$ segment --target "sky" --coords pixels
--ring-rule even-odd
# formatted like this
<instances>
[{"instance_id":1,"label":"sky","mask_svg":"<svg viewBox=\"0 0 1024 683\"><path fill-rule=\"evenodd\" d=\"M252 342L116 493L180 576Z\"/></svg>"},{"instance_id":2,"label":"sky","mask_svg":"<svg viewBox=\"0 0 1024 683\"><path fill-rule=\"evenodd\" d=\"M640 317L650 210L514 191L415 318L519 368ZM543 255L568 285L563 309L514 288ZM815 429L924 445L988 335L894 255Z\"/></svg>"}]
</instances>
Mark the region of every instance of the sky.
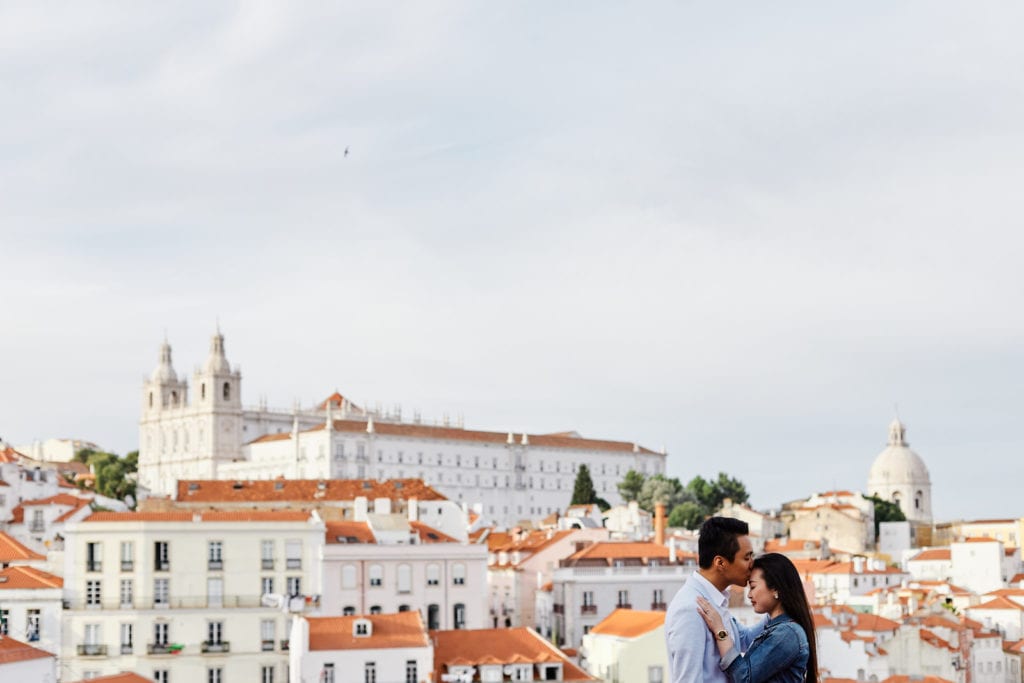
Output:
<instances>
[{"instance_id":1,"label":"sky","mask_svg":"<svg viewBox=\"0 0 1024 683\"><path fill-rule=\"evenodd\" d=\"M16 445L51 437L84 438L121 453L136 449L142 378L154 369L165 334L180 375L202 362L219 321L230 361L240 366L245 404L310 405L337 389L358 402L419 410L426 418L464 415L466 427L532 433L569 430L668 450L667 472L684 480L726 472L746 483L754 506L765 508L831 488L861 489L897 410L911 446L929 465L938 519L1021 516L1022 446L1020 380L1024 369L1020 216L1024 197L1024 43L1018 38L1024 7L1012 2L819 3L436 2L75 3L55 11L34 1L0 3L0 437Z\"/></svg>"}]
</instances>

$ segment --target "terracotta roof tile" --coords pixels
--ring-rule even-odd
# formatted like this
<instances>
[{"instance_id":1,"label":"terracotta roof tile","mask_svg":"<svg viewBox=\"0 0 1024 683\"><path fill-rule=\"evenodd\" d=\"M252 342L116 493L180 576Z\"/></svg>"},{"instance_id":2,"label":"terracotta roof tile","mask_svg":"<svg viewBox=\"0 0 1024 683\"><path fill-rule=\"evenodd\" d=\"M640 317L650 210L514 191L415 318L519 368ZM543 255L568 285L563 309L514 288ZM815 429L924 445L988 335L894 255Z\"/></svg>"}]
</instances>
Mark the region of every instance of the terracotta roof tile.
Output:
<instances>
[{"instance_id":1,"label":"terracotta roof tile","mask_svg":"<svg viewBox=\"0 0 1024 683\"><path fill-rule=\"evenodd\" d=\"M325 536L327 544L349 544L353 543L366 544L376 544L376 539L369 526L366 522L341 521L327 521Z\"/></svg>"},{"instance_id":2,"label":"terracotta roof tile","mask_svg":"<svg viewBox=\"0 0 1024 683\"><path fill-rule=\"evenodd\" d=\"M871 614L857 613L854 628L857 630L882 631L894 631L899 628L900 623L877 615Z\"/></svg>"},{"instance_id":3,"label":"terracotta roof tile","mask_svg":"<svg viewBox=\"0 0 1024 683\"><path fill-rule=\"evenodd\" d=\"M926 676L894 675L885 679L880 683L953 683L953 681L935 676Z\"/></svg>"},{"instance_id":4,"label":"terracotta roof tile","mask_svg":"<svg viewBox=\"0 0 1024 683\"><path fill-rule=\"evenodd\" d=\"M774 552L778 553L797 552L812 550L817 550L821 548L821 542L807 539L767 539L764 545L764 552Z\"/></svg>"},{"instance_id":5,"label":"terracotta roof tile","mask_svg":"<svg viewBox=\"0 0 1024 683\"><path fill-rule=\"evenodd\" d=\"M154 679L148 678L132 672L126 672L110 675L97 677L80 681L75 683L154 683Z\"/></svg>"},{"instance_id":6,"label":"terracotta roof tile","mask_svg":"<svg viewBox=\"0 0 1024 683\"><path fill-rule=\"evenodd\" d=\"M86 518L82 523L115 522L189 522L194 520L204 522L300 522L309 520L312 514L308 511L294 510L206 510L200 511L124 512L97 512Z\"/></svg>"},{"instance_id":7,"label":"terracotta roof tile","mask_svg":"<svg viewBox=\"0 0 1024 683\"><path fill-rule=\"evenodd\" d=\"M45 556L33 551L6 533L0 531L0 563L8 563L14 561L36 560L41 561L46 560Z\"/></svg>"},{"instance_id":8,"label":"terracotta roof tile","mask_svg":"<svg viewBox=\"0 0 1024 683\"><path fill-rule=\"evenodd\" d=\"M0 590L29 589L63 588L63 578L30 566L12 565L0 571Z\"/></svg>"},{"instance_id":9,"label":"terracotta roof tile","mask_svg":"<svg viewBox=\"0 0 1024 683\"><path fill-rule=\"evenodd\" d=\"M1005 597L997 597L989 601L978 605L968 607L968 610L1009 610L1024 611L1024 605L1016 602Z\"/></svg>"},{"instance_id":10,"label":"terracotta roof tile","mask_svg":"<svg viewBox=\"0 0 1024 683\"><path fill-rule=\"evenodd\" d=\"M933 548L929 549L923 550L913 557L908 561L951 561L951 550L948 548Z\"/></svg>"},{"instance_id":11,"label":"terracotta roof tile","mask_svg":"<svg viewBox=\"0 0 1024 683\"><path fill-rule=\"evenodd\" d=\"M568 660L565 655L531 629L523 627L498 629L430 631L435 643L434 658L436 679L440 680L449 665L476 666L480 664L544 663L562 663L564 681L597 681Z\"/></svg>"},{"instance_id":12,"label":"terracotta roof tile","mask_svg":"<svg viewBox=\"0 0 1024 683\"><path fill-rule=\"evenodd\" d=\"M459 543L456 539L442 532L419 521L410 521L409 524L418 535L421 543Z\"/></svg>"},{"instance_id":13,"label":"terracotta roof tile","mask_svg":"<svg viewBox=\"0 0 1024 683\"><path fill-rule=\"evenodd\" d=\"M91 499L85 499L72 495L64 493L57 493L59 494L42 499L23 501L22 505L27 507L34 506L50 505L52 504L68 506L78 508L82 502L89 503Z\"/></svg>"},{"instance_id":14,"label":"terracotta roof tile","mask_svg":"<svg viewBox=\"0 0 1024 683\"><path fill-rule=\"evenodd\" d=\"M426 647L430 645L419 612L415 610L390 614L331 617L306 617L309 627L309 650L339 650ZM355 621L364 619L371 622L371 635L356 637L354 633Z\"/></svg>"},{"instance_id":15,"label":"terracotta roof tile","mask_svg":"<svg viewBox=\"0 0 1024 683\"><path fill-rule=\"evenodd\" d=\"M670 550L667 546L653 542L601 541L589 545L567 558L566 562L573 562L581 560L592 560L596 559L605 560L610 563L616 560L636 559L647 560L667 560L670 556ZM677 561L696 558L694 554L677 552Z\"/></svg>"},{"instance_id":16,"label":"terracotta roof tile","mask_svg":"<svg viewBox=\"0 0 1024 683\"><path fill-rule=\"evenodd\" d=\"M386 498L394 500L415 498L420 501L448 500L446 497L419 479L393 479L385 481L354 479L341 480L335 479L318 480L312 479L295 480L277 479L267 480L179 480L175 500L179 502L204 502L208 503L245 502L283 502L354 501L358 496L369 499Z\"/></svg>"},{"instance_id":17,"label":"terracotta roof tile","mask_svg":"<svg viewBox=\"0 0 1024 683\"><path fill-rule=\"evenodd\" d=\"M7 446L0 450L0 463L17 463L23 460L31 460L26 455L19 452L9 446Z\"/></svg>"},{"instance_id":18,"label":"terracotta roof tile","mask_svg":"<svg viewBox=\"0 0 1024 683\"><path fill-rule=\"evenodd\" d=\"M591 633L615 636L625 638L635 638L663 626L665 622L666 613L659 611L644 611L618 608L591 629Z\"/></svg>"},{"instance_id":19,"label":"terracotta roof tile","mask_svg":"<svg viewBox=\"0 0 1024 683\"><path fill-rule=\"evenodd\" d=\"M5 664L49 657L54 657L54 655L7 636L0 636L0 664Z\"/></svg>"},{"instance_id":20,"label":"terracotta roof tile","mask_svg":"<svg viewBox=\"0 0 1024 683\"><path fill-rule=\"evenodd\" d=\"M926 629L919 629L919 636L922 641L925 642L934 647L955 651L956 649L946 640L941 638L931 631Z\"/></svg>"}]
</instances>

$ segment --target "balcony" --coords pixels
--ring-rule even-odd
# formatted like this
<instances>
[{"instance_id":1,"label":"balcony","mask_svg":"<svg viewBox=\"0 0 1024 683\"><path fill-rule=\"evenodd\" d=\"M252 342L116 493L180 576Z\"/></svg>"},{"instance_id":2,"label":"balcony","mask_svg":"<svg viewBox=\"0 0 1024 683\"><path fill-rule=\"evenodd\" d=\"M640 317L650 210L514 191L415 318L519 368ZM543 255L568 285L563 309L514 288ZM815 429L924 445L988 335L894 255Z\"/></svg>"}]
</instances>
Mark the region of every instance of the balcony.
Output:
<instances>
[{"instance_id":1,"label":"balcony","mask_svg":"<svg viewBox=\"0 0 1024 683\"><path fill-rule=\"evenodd\" d=\"M286 569L301 569L302 563L301 558L287 558L286 561Z\"/></svg>"},{"instance_id":2,"label":"balcony","mask_svg":"<svg viewBox=\"0 0 1024 683\"><path fill-rule=\"evenodd\" d=\"M261 640L261 651L265 652L274 650L275 642L272 638L271 640Z\"/></svg>"},{"instance_id":3,"label":"balcony","mask_svg":"<svg viewBox=\"0 0 1024 683\"><path fill-rule=\"evenodd\" d=\"M77 654L80 656L107 656L107 645L103 644L94 644L87 643L77 645Z\"/></svg>"},{"instance_id":4,"label":"balcony","mask_svg":"<svg viewBox=\"0 0 1024 683\"><path fill-rule=\"evenodd\" d=\"M175 654L182 650L183 646L177 644L163 643L152 643L147 645L147 653L150 655L160 655Z\"/></svg>"},{"instance_id":5,"label":"balcony","mask_svg":"<svg viewBox=\"0 0 1024 683\"><path fill-rule=\"evenodd\" d=\"M226 653L230 652L229 641L219 641L215 642L205 641L201 645L201 652L211 654Z\"/></svg>"},{"instance_id":6,"label":"balcony","mask_svg":"<svg viewBox=\"0 0 1024 683\"><path fill-rule=\"evenodd\" d=\"M667 611L667 604L663 602L651 602L651 611Z\"/></svg>"},{"instance_id":7,"label":"balcony","mask_svg":"<svg viewBox=\"0 0 1024 683\"><path fill-rule=\"evenodd\" d=\"M280 649L285 652L289 651L289 640L283 638L280 642Z\"/></svg>"},{"instance_id":8,"label":"balcony","mask_svg":"<svg viewBox=\"0 0 1024 683\"><path fill-rule=\"evenodd\" d=\"M224 565L223 560L219 560L210 559L208 562L208 570L214 571L218 571L223 570Z\"/></svg>"},{"instance_id":9,"label":"balcony","mask_svg":"<svg viewBox=\"0 0 1024 683\"><path fill-rule=\"evenodd\" d=\"M261 561L261 570L274 570L274 560L271 558L263 558Z\"/></svg>"},{"instance_id":10,"label":"balcony","mask_svg":"<svg viewBox=\"0 0 1024 683\"><path fill-rule=\"evenodd\" d=\"M29 528L30 533L43 533L45 530L45 526L43 523L31 522L30 521Z\"/></svg>"},{"instance_id":11,"label":"balcony","mask_svg":"<svg viewBox=\"0 0 1024 683\"><path fill-rule=\"evenodd\" d=\"M632 609L632 607L631 603L627 603L621 602L616 605L617 610L618 609Z\"/></svg>"},{"instance_id":12,"label":"balcony","mask_svg":"<svg viewBox=\"0 0 1024 683\"><path fill-rule=\"evenodd\" d=\"M120 647L120 654L125 655L133 654L134 649L132 644L128 643L123 643Z\"/></svg>"},{"instance_id":13,"label":"balcony","mask_svg":"<svg viewBox=\"0 0 1024 683\"><path fill-rule=\"evenodd\" d=\"M86 562L86 572L102 572L102 562L98 560L95 560Z\"/></svg>"},{"instance_id":14,"label":"balcony","mask_svg":"<svg viewBox=\"0 0 1024 683\"><path fill-rule=\"evenodd\" d=\"M169 561L156 561L154 565L154 571L159 571L163 572L170 571L170 565Z\"/></svg>"},{"instance_id":15,"label":"balcony","mask_svg":"<svg viewBox=\"0 0 1024 683\"><path fill-rule=\"evenodd\" d=\"M557 604L553 604L553 613L558 614L563 614L564 612L564 605L559 603L555 603Z\"/></svg>"},{"instance_id":16,"label":"balcony","mask_svg":"<svg viewBox=\"0 0 1024 683\"><path fill-rule=\"evenodd\" d=\"M131 605L124 604L118 596L88 604L84 597L62 600L65 611L87 610L91 612L96 610L120 612L127 609L144 609L167 610L187 609L200 610L211 609L248 608L265 610L269 608L262 601L262 596L258 594L227 595L217 598L212 598L206 594L193 596L173 594L169 596L138 596ZM320 604L320 595L299 595L286 599L294 612L317 608Z\"/></svg>"},{"instance_id":17,"label":"balcony","mask_svg":"<svg viewBox=\"0 0 1024 683\"><path fill-rule=\"evenodd\" d=\"M588 614L592 615L597 613L597 605L582 605L580 609L582 614L586 615Z\"/></svg>"},{"instance_id":18,"label":"balcony","mask_svg":"<svg viewBox=\"0 0 1024 683\"><path fill-rule=\"evenodd\" d=\"M121 571L126 572L133 571L134 567L134 562L131 560L122 560L120 563Z\"/></svg>"}]
</instances>

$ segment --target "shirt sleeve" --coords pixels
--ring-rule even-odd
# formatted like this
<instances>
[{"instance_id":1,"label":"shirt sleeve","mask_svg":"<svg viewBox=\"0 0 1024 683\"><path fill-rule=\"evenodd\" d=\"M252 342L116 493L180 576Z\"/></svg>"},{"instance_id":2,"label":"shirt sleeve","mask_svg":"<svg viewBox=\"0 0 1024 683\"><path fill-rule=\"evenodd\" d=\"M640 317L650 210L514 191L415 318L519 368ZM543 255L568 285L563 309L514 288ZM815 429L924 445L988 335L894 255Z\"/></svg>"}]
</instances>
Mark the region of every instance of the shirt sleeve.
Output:
<instances>
[{"instance_id":1,"label":"shirt sleeve","mask_svg":"<svg viewBox=\"0 0 1024 683\"><path fill-rule=\"evenodd\" d=\"M744 626L736 622L737 629L739 633L740 642L735 645L745 651L750 647L756 637L760 635L768 621L767 616L758 623L751 626Z\"/></svg>"},{"instance_id":2,"label":"shirt sleeve","mask_svg":"<svg viewBox=\"0 0 1024 683\"><path fill-rule=\"evenodd\" d=\"M704 683L703 663L705 648L705 642L708 636L708 628L694 609L671 614L671 622L666 624L666 642L668 654L671 683Z\"/></svg>"},{"instance_id":3,"label":"shirt sleeve","mask_svg":"<svg viewBox=\"0 0 1024 683\"><path fill-rule=\"evenodd\" d=\"M792 632L793 624L784 624L774 629L772 633L752 647L745 655L735 657L728 666L722 667L733 683L763 683L780 671L788 667L799 656L800 642L797 635Z\"/></svg>"}]
</instances>

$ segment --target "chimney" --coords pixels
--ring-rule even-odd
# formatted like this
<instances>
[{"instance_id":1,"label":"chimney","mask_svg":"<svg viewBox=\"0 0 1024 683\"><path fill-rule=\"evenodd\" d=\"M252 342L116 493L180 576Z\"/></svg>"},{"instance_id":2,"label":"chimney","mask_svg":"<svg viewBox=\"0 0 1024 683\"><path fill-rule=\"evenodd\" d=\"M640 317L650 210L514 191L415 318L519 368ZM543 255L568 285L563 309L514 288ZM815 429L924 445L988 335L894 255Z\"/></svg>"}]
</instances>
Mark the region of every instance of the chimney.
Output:
<instances>
[{"instance_id":1,"label":"chimney","mask_svg":"<svg viewBox=\"0 0 1024 683\"><path fill-rule=\"evenodd\" d=\"M677 560L676 543L675 537L672 537L669 541L669 558L670 564L676 564Z\"/></svg>"},{"instance_id":2,"label":"chimney","mask_svg":"<svg viewBox=\"0 0 1024 683\"><path fill-rule=\"evenodd\" d=\"M369 510L368 499L363 496L355 497L353 508L353 519L357 522L363 522L367 521L367 515Z\"/></svg>"},{"instance_id":3,"label":"chimney","mask_svg":"<svg viewBox=\"0 0 1024 683\"><path fill-rule=\"evenodd\" d=\"M416 498L410 498L407 503L407 508L409 521L413 522L418 521L418 502Z\"/></svg>"},{"instance_id":4,"label":"chimney","mask_svg":"<svg viewBox=\"0 0 1024 683\"><path fill-rule=\"evenodd\" d=\"M854 573L860 574L864 572L866 559L867 558L858 556L853 558L853 569Z\"/></svg>"},{"instance_id":5,"label":"chimney","mask_svg":"<svg viewBox=\"0 0 1024 683\"><path fill-rule=\"evenodd\" d=\"M665 504L661 502L655 503L655 543L659 545L664 545L665 539Z\"/></svg>"}]
</instances>

